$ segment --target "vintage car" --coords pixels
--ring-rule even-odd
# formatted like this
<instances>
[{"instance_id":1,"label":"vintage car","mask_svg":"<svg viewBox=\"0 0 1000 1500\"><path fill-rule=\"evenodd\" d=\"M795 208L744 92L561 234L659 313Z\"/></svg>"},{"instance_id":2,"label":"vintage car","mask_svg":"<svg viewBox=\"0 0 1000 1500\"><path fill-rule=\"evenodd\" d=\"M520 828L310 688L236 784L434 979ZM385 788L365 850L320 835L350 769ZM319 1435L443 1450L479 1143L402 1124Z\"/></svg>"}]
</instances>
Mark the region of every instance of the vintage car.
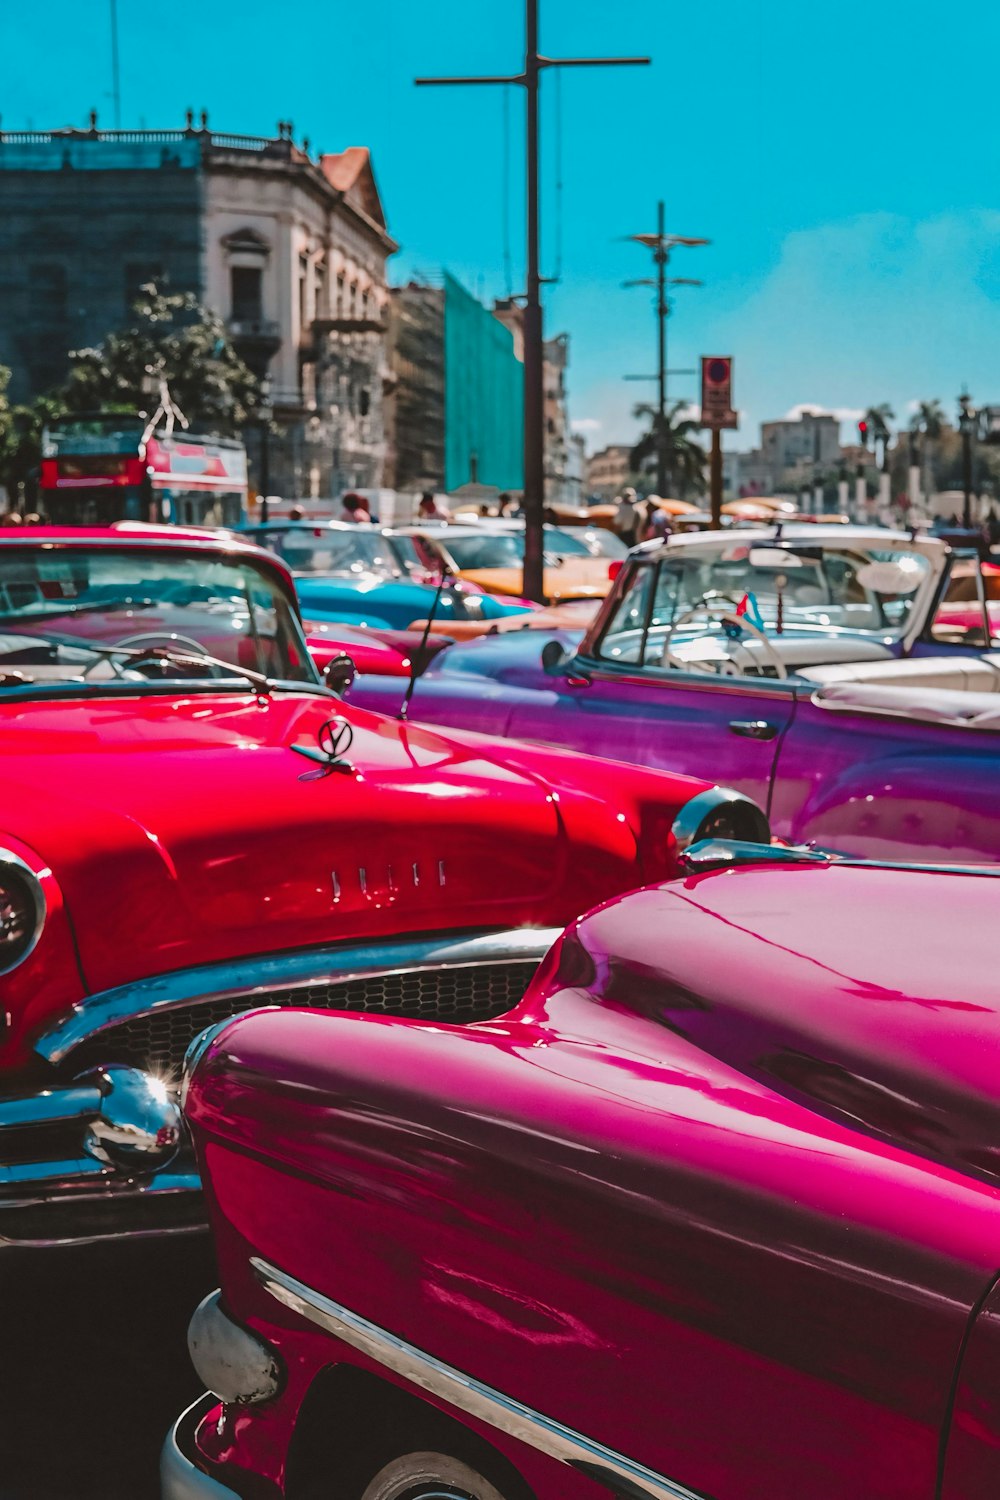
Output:
<instances>
[{"instance_id":1,"label":"vintage car","mask_svg":"<svg viewBox=\"0 0 1000 1500\"><path fill-rule=\"evenodd\" d=\"M175 1088L185 1048L207 1024L255 1003L333 1005L454 1020L508 1009L560 925L590 904L675 869L677 848L706 827L739 825L767 839L766 819L747 800L696 781L605 765L574 755L396 724L345 705L321 680L305 647L290 573L276 557L242 543L204 534L75 530L0 531L0 766L4 796L0 845L0 1243L41 1243L188 1226L201 1218L197 1178L181 1132Z\"/></svg>"},{"instance_id":2,"label":"vintage car","mask_svg":"<svg viewBox=\"0 0 1000 1500\"><path fill-rule=\"evenodd\" d=\"M687 878L619 898L571 925L507 1016L457 1027L371 1016L261 1011L205 1034L189 1057L186 1107L205 1175L222 1285L196 1312L188 1337L198 1375L211 1393L182 1419L163 1450L164 1500L336 1496L338 1500L704 1500L980 1500L1000 1493L1000 1015L991 938L1000 888L994 875L891 868L709 842L689 851Z\"/></svg>"},{"instance_id":3,"label":"vintage car","mask_svg":"<svg viewBox=\"0 0 1000 1500\"><path fill-rule=\"evenodd\" d=\"M523 567L525 541L523 521L495 520L464 526L437 523L400 528L397 534L415 544L428 568L443 564L451 574L493 595L520 599L524 592ZM544 531L543 593L547 604L602 598L610 591L609 561L623 559L628 549L615 534L596 527L568 529L546 525Z\"/></svg>"},{"instance_id":4,"label":"vintage car","mask_svg":"<svg viewBox=\"0 0 1000 1500\"><path fill-rule=\"evenodd\" d=\"M1000 652L990 650L982 613L978 630L956 623L954 611L974 608L960 596L941 615L942 599L976 590L985 609L991 576L937 539L917 540L878 529L788 527L779 534L735 533L646 544L632 553L600 615L585 636L520 633L455 645L438 655L416 683L408 715L422 722L574 747L597 755L683 773L700 770L752 797L767 809L775 837L869 857L1000 861ZM351 700L391 714L401 698L399 682L361 678L351 688Z\"/></svg>"},{"instance_id":5,"label":"vintage car","mask_svg":"<svg viewBox=\"0 0 1000 1500\"><path fill-rule=\"evenodd\" d=\"M304 615L310 623L344 622L370 629L404 630L433 610L442 627L454 621L494 621L529 610L532 605L491 598L475 585L451 578L438 596L438 573L428 566L416 548L413 539L402 532L326 520L296 521L288 520L244 527L243 536L280 556L294 575Z\"/></svg>"}]
</instances>

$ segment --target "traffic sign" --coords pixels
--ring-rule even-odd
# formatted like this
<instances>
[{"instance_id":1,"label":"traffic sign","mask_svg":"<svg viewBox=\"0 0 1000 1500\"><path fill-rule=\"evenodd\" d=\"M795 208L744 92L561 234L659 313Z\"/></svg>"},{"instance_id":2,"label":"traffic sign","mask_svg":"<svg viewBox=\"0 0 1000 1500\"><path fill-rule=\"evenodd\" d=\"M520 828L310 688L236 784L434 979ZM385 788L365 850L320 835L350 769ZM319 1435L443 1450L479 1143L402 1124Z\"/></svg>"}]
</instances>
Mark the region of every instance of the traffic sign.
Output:
<instances>
[{"instance_id":1,"label":"traffic sign","mask_svg":"<svg viewBox=\"0 0 1000 1500\"><path fill-rule=\"evenodd\" d=\"M714 429L738 427L738 416L732 405L732 356L708 356L701 359L702 382L701 426Z\"/></svg>"}]
</instances>

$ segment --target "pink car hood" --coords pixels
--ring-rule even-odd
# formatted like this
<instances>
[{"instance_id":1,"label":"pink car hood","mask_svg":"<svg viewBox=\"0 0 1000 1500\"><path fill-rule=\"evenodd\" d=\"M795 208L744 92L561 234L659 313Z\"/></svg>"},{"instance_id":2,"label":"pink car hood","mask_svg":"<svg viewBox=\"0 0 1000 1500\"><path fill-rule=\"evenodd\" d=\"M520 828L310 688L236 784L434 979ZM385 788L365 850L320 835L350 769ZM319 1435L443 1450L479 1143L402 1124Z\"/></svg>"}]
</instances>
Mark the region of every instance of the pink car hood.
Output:
<instances>
[{"instance_id":1,"label":"pink car hood","mask_svg":"<svg viewBox=\"0 0 1000 1500\"><path fill-rule=\"evenodd\" d=\"M742 1073L831 1119L859 1127L901 1147L997 1182L1000 1178L1000 995L991 943L1000 884L994 876L836 865L747 870L710 874L643 891L599 909L570 930L562 946L560 979L650 1018Z\"/></svg>"},{"instance_id":2,"label":"pink car hood","mask_svg":"<svg viewBox=\"0 0 1000 1500\"><path fill-rule=\"evenodd\" d=\"M0 838L19 839L52 868L74 929L86 988L96 991L148 975L239 955L395 933L561 921L572 913L564 837L546 784L421 729L402 727L321 697L279 694L266 703L242 695L194 695L7 705L2 713ZM315 747L317 731L331 717L353 721L355 774L322 771L288 748L297 743Z\"/></svg>"}]
</instances>

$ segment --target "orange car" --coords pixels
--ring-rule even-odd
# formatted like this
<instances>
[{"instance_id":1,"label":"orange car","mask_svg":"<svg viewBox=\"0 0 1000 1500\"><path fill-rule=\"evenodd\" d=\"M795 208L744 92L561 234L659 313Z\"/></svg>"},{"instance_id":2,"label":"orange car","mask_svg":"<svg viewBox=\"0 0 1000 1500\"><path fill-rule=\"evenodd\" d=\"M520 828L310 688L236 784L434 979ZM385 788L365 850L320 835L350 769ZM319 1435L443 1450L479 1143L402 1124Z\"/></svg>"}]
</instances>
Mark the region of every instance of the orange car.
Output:
<instances>
[{"instance_id":1,"label":"orange car","mask_svg":"<svg viewBox=\"0 0 1000 1500\"><path fill-rule=\"evenodd\" d=\"M404 528L405 533L413 537L429 565L443 563L449 571L493 595L523 598L524 530L518 523L495 523L487 526L441 525ZM602 599L610 590L609 563L624 557L628 549L617 535L598 528L561 528L546 525L543 588L547 604L562 604L573 600Z\"/></svg>"}]
</instances>

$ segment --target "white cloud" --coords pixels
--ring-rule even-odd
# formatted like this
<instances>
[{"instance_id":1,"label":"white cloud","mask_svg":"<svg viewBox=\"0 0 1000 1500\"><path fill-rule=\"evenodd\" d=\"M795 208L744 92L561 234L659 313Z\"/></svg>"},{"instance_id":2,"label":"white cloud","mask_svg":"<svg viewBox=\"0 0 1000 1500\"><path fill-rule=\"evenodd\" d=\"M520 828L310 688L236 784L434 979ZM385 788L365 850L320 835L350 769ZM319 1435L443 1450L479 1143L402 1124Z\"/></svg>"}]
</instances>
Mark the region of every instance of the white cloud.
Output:
<instances>
[{"instance_id":1,"label":"white cloud","mask_svg":"<svg viewBox=\"0 0 1000 1500\"><path fill-rule=\"evenodd\" d=\"M571 420L571 427L574 432L587 434L599 432L604 425L602 421L596 418L586 417Z\"/></svg>"}]
</instances>

